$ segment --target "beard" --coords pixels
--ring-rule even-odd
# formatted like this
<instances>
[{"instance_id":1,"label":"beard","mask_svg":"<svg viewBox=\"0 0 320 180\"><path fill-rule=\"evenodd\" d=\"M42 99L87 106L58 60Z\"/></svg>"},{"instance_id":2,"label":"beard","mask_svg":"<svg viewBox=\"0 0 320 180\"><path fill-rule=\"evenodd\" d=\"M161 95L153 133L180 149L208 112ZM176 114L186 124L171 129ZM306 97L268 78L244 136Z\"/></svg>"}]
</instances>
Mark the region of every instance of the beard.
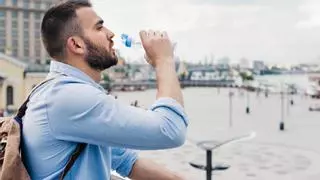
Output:
<instances>
[{"instance_id":1,"label":"beard","mask_svg":"<svg viewBox=\"0 0 320 180\"><path fill-rule=\"evenodd\" d=\"M90 67L96 70L102 71L111 67L112 66L116 65L118 62L118 57L111 52L108 52L104 47L97 45L96 45L89 40L85 38L84 37L84 41L86 45L87 51L85 57L84 57L86 61Z\"/></svg>"}]
</instances>

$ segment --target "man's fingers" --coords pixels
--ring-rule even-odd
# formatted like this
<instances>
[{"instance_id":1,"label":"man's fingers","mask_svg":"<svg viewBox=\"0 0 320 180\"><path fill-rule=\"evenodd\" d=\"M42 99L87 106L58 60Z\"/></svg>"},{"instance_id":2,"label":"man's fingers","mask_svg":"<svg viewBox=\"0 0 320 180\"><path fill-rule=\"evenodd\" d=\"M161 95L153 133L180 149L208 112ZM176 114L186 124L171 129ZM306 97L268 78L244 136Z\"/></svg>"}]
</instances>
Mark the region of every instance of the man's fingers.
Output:
<instances>
[{"instance_id":1,"label":"man's fingers","mask_svg":"<svg viewBox=\"0 0 320 180\"><path fill-rule=\"evenodd\" d=\"M149 30L148 33L148 37L151 37L155 35L155 32L153 30Z\"/></svg>"},{"instance_id":2,"label":"man's fingers","mask_svg":"<svg viewBox=\"0 0 320 180\"><path fill-rule=\"evenodd\" d=\"M141 32L140 30L140 34L139 32L140 36L141 42L144 44L146 40L147 36L147 32L143 30Z\"/></svg>"},{"instance_id":3,"label":"man's fingers","mask_svg":"<svg viewBox=\"0 0 320 180\"><path fill-rule=\"evenodd\" d=\"M160 31L155 31L155 33L154 33L156 37L162 37Z\"/></svg>"},{"instance_id":4,"label":"man's fingers","mask_svg":"<svg viewBox=\"0 0 320 180\"><path fill-rule=\"evenodd\" d=\"M148 39L146 38L157 37L168 38L168 36L167 32L163 31L164 32L150 30L147 31L143 30L141 31L140 32L140 37L142 41Z\"/></svg>"},{"instance_id":5,"label":"man's fingers","mask_svg":"<svg viewBox=\"0 0 320 180\"><path fill-rule=\"evenodd\" d=\"M162 37L164 38L168 38L168 35L166 31L163 31L161 34Z\"/></svg>"}]
</instances>

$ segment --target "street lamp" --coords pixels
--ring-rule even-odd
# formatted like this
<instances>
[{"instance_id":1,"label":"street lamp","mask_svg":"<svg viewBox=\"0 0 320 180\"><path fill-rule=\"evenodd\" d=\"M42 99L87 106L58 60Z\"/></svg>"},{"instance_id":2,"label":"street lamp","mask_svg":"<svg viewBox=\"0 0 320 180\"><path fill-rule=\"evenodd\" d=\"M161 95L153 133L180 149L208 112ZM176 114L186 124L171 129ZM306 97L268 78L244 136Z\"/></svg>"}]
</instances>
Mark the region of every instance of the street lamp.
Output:
<instances>
[{"instance_id":1,"label":"street lamp","mask_svg":"<svg viewBox=\"0 0 320 180\"><path fill-rule=\"evenodd\" d=\"M283 87L281 84L281 90L280 94L281 102L281 118L279 127L280 131L284 131L285 127L284 120L284 94Z\"/></svg>"},{"instance_id":2,"label":"street lamp","mask_svg":"<svg viewBox=\"0 0 320 180\"><path fill-rule=\"evenodd\" d=\"M233 107L232 103L232 99L234 94L230 89L229 94L229 127L232 127L233 126L232 111L233 113L232 109Z\"/></svg>"},{"instance_id":3,"label":"street lamp","mask_svg":"<svg viewBox=\"0 0 320 180\"><path fill-rule=\"evenodd\" d=\"M247 104L246 109L246 113L249 114L250 112L250 106L249 108L250 101L249 90L247 90L246 98Z\"/></svg>"}]
</instances>

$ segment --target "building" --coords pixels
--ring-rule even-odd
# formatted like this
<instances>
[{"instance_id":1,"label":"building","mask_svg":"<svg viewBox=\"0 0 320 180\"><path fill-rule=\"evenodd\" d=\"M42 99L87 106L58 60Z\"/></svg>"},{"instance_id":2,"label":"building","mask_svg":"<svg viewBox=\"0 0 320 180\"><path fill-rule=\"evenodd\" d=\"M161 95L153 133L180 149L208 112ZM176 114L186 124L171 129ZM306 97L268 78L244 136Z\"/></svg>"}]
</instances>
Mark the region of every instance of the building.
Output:
<instances>
[{"instance_id":1,"label":"building","mask_svg":"<svg viewBox=\"0 0 320 180\"><path fill-rule=\"evenodd\" d=\"M40 29L42 18L45 12L56 0L0 0L0 52L13 57L20 59L24 61L30 61L34 63L46 63L49 58L42 44L41 38L41 34Z\"/></svg>"},{"instance_id":2,"label":"building","mask_svg":"<svg viewBox=\"0 0 320 180\"><path fill-rule=\"evenodd\" d=\"M219 69L222 70L226 70L230 68L230 59L228 57L224 57L220 59L219 59L216 66L218 70Z\"/></svg>"},{"instance_id":3,"label":"building","mask_svg":"<svg viewBox=\"0 0 320 180\"><path fill-rule=\"evenodd\" d=\"M8 108L10 112L11 111L16 111L27 97L33 87L45 79L46 75L50 67L41 65L41 66L34 64L28 64L16 58L11 57L0 52L0 109Z\"/></svg>"},{"instance_id":4,"label":"building","mask_svg":"<svg viewBox=\"0 0 320 180\"><path fill-rule=\"evenodd\" d=\"M241 70L246 70L251 69L250 63L248 59L244 58L241 58L239 64L240 71Z\"/></svg>"},{"instance_id":5,"label":"building","mask_svg":"<svg viewBox=\"0 0 320 180\"><path fill-rule=\"evenodd\" d=\"M253 61L253 70L255 74L261 74L261 70L262 71L266 69L266 67L263 61L262 61L257 60Z\"/></svg>"}]
</instances>

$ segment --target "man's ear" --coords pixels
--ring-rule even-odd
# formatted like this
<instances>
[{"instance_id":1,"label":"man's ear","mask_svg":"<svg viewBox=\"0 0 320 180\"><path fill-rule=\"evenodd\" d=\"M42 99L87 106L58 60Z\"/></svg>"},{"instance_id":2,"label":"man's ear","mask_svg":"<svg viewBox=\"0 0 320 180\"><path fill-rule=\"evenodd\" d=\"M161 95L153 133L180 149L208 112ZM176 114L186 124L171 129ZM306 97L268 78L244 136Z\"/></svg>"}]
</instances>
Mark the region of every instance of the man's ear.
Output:
<instances>
[{"instance_id":1,"label":"man's ear","mask_svg":"<svg viewBox=\"0 0 320 180\"><path fill-rule=\"evenodd\" d=\"M80 37L76 36L72 36L68 38L67 41L66 47L68 50L69 51L75 54L84 54L85 52L85 44L84 42Z\"/></svg>"}]
</instances>

